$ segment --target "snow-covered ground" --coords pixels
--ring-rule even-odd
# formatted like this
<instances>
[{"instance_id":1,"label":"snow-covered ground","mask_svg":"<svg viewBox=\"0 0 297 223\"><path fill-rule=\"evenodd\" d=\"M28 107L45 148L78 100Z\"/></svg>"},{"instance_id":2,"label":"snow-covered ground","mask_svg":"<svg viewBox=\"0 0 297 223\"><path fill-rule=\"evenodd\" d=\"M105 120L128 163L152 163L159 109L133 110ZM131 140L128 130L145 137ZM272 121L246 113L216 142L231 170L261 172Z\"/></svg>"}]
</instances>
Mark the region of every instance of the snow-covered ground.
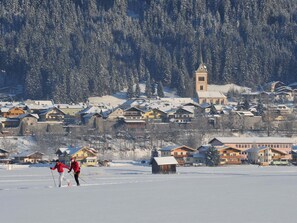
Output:
<instances>
[{"instance_id":1,"label":"snow-covered ground","mask_svg":"<svg viewBox=\"0 0 297 223\"><path fill-rule=\"evenodd\" d=\"M21 222L34 223L94 222L117 223L115 222L133 223L160 222L165 223L194 222L294 222L296 213L297 183L297 167L268 167L246 166L222 167L213 168L205 167L178 167L178 174L166 175L152 175L150 166L138 166L131 162L126 161L123 165L118 164L111 167L83 168L82 173L81 187L68 187L56 188L51 174L51 170L47 167L15 168L8 170L0 166L0 216L1 222L10 223L17 223ZM58 173L53 172L56 182ZM72 178L67 172L66 177Z\"/></svg>"}]
</instances>

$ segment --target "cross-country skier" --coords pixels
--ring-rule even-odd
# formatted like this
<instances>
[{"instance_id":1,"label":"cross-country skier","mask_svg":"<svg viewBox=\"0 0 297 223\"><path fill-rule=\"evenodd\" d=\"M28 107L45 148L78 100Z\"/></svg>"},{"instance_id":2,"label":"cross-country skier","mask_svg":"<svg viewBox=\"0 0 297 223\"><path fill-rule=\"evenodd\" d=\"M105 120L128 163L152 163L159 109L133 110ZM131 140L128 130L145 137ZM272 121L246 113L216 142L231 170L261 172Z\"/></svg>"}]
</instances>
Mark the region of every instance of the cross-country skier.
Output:
<instances>
[{"instance_id":1,"label":"cross-country skier","mask_svg":"<svg viewBox=\"0 0 297 223\"><path fill-rule=\"evenodd\" d=\"M64 168L68 169L69 171L69 167L58 160L56 160L56 164L52 169L52 167L49 169L53 170L57 169L57 170L59 174L59 187L63 186L62 185L62 180L66 180L69 187L70 185L70 181L67 180L64 176Z\"/></svg>"},{"instance_id":2,"label":"cross-country skier","mask_svg":"<svg viewBox=\"0 0 297 223\"><path fill-rule=\"evenodd\" d=\"M79 180L80 168L79 163L74 159L76 158L71 158L71 166L68 172L69 174L73 168L74 173L74 177L78 187L80 185Z\"/></svg>"}]
</instances>

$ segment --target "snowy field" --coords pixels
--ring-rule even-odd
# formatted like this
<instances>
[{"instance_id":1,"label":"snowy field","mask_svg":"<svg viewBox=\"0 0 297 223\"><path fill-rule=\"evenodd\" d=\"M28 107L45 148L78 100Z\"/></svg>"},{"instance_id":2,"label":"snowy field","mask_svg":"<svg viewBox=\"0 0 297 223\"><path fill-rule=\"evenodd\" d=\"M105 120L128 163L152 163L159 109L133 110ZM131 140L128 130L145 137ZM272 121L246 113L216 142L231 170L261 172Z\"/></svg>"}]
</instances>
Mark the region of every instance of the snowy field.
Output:
<instances>
[{"instance_id":1,"label":"snowy field","mask_svg":"<svg viewBox=\"0 0 297 223\"><path fill-rule=\"evenodd\" d=\"M295 222L297 210L296 204L297 200L297 167L268 167L246 166L222 167L213 168L205 167L178 167L178 174L168 175L151 175L151 167L134 165L127 163L123 165L119 164L111 167L82 168L82 174L81 187L68 187L56 188L51 174L51 170L47 167L25 167L8 170L0 166L0 218L2 223L60 223L69 222L74 223L78 222L99 223L142 223L151 222L174 223L181 222L185 223L196 222L268 222ZM58 173L54 172L56 182ZM67 172L66 177L72 178Z\"/></svg>"}]
</instances>

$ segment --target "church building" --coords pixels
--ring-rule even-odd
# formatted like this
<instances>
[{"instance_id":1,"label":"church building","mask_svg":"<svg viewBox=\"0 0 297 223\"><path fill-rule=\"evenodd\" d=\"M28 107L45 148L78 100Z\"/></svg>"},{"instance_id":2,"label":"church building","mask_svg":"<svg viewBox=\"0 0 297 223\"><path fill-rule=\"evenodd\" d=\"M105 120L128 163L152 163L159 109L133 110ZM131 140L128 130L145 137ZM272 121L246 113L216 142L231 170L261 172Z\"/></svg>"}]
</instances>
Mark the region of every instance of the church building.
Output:
<instances>
[{"instance_id":1,"label":"church building","mask_svg":"<svg viewBox=\"0 0 297 223\"><path fill-rule=\"evenodd\" d=\"M214 104L223 104L221 105L227 104L227 98L225 95L220 92L216 91L208 91L208 73L206 65L202 62L201 58L201 62L198 68L195 73L195 89L197 93L198 97L198 103L201 104L205 103Z\"/></svg>"}]
</instances>

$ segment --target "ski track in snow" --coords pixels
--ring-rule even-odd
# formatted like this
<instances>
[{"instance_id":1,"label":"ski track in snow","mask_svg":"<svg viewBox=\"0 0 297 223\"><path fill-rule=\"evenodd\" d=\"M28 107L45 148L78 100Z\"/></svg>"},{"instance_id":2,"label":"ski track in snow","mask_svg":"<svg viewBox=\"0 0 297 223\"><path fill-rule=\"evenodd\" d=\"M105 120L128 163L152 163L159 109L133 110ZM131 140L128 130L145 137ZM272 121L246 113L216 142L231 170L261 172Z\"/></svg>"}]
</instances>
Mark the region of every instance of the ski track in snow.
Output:
<instances>
[{"instance_id":1,"label":"ski track in snow","mask_svg":"<svg viewBox=\"0 0 297 223\"><path fill-rule=\"evenodd\" d=\"M21 170L0 170L0 198L1 222L12 223L24 222L37 223L41 222L46 223L63 223L69 221L74 223L83 222L95 223L102 222L111 223L126 222L134 222L149 223L153 221L166 223L191 222L234 223L239 222L252 223L292 222L296 214L295 203L296 199L297 167L260 167L252 166L243 166L219 167L214 168L204 167L177 167L178 174L151 174L151 167L132 166L128 167L113 167L83 168L81 176L81 186L76 186L73 178L66 173L66 178L71 180L73 186L67 187L65 181L63 187L59 188L53 184L58 182L58 172L53 172L54 180L49 169L41 168L29 168Z\"/></svg>"}]
</instances>

